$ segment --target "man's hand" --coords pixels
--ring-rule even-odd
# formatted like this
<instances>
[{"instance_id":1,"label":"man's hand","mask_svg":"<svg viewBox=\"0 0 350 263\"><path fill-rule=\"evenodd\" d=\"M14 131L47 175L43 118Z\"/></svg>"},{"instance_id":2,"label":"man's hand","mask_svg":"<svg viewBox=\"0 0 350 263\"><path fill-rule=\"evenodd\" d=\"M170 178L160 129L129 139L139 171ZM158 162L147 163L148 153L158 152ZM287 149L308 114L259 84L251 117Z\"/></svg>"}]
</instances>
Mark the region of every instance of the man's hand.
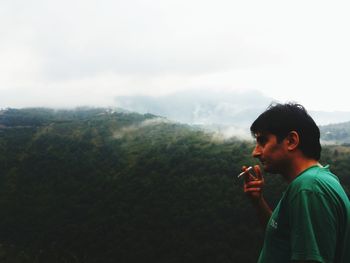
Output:
<instances>
[{"instance_id":1,"label":"man's hand","mask_svg":"<svg viewBox=\"0 0 350 263\"><path fill-rule=\"evenodd\" d=\"M254 168L254 172L255 176L250 172L246 172L244 175L244 192L251 198L253 202L257 202L261 200L262 198L262 192L264 184L264 179L261 171L259 165L256 165L252 168ZM243 166L242 169L243 172L247 170L247 166Z\"/></svg>"},{"instance_id":2,"label":"man's hand","mask_svg":"<svg viewBox=\"0 0 350 263\"><path fill-rule=\"evenodd\" d=\"M262 191L264 184L264 179L261 171L259 165L254 165L254 171L255 177L250 171L244 174L244 191L249 197L253 202L254 205L257 209L258 216L262 226L265 229L272 212L271 209L263 197ZM243 166L242 168L243 172L247 170L247 166Z\"/></svg>"}]
</instances>

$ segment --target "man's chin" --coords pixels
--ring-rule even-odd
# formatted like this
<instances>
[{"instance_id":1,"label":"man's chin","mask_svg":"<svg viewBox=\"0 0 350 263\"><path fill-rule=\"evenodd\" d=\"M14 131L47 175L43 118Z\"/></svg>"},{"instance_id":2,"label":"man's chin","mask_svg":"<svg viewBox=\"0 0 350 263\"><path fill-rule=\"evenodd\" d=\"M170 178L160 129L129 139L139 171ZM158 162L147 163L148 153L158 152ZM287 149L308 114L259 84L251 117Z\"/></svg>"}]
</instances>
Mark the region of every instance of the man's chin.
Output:
<instances>
[{"instance_id":1,"label":"man's chin","mask_svg":"<svg viewBox=\"0 0 350 263\"><path fill-rule=\"evenodd\" d=\"M261 161L261 166L265 172L266 171L269 170L269 166L262 162Z\"/></svg>"},{"instance_id":2,"label":"man's chin","mask_svg":"<svg viewBox=\"0 0 350 263\"><path fill-rule=\"evenodd\" d=\"M271 167L265 164L262 164L262 167L264 171L265 172L273 174L278 174L278 171L277 171Z\"/></svg>"}]
</instances>

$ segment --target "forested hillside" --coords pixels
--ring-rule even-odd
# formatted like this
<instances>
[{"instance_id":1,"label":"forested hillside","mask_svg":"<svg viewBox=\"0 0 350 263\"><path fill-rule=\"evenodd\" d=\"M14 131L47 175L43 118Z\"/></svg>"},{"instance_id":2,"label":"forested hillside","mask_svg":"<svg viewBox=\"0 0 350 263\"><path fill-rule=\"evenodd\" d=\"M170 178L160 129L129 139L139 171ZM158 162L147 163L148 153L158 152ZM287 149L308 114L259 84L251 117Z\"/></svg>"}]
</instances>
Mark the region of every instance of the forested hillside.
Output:
<instances>
[{"instance_id":1,"label":"forested hillside","mask_svg":"<svg viewBox=\"0 0 350 263\"><path fill-rule=\"evenodd\" d=\"M111 110L83 108L69 111L45 109L1 110L0 116L0 262L40 262L51 263L62 262L107 263L111 262L194 263L256 262L262 240L263 232L260 228L251 205L242 192L241 186L242 182L235 179L242 165L256 163L250 156L253 144L235 139L225 140L217 136L186 125L169 122L163 118L148 114L144 115ZM324 149L323 163L330 163L333 171L337 172L347 191L350 186L350 149L345 146L330 146ZM274 205L285 185L277 175L266 175L266 197Z\"/></svg>"}]
</instances>

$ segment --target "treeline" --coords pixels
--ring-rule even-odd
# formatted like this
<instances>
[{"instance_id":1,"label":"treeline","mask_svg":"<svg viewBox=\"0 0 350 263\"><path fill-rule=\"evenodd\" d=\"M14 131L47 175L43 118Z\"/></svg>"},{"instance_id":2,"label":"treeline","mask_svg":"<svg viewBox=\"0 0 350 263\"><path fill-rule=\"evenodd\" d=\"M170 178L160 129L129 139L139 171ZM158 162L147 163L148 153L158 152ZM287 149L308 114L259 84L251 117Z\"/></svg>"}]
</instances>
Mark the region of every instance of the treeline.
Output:
<instances>
[{"instance_id":1,"label":"treeline","mask_svg":"<svg viewBox=\"0 0 350 263\"><path fill-rule=\"evenodd\" d=\"M253 144L233 139L225 140L186 125L174 124L156 116L112 111L103 109L82 109L70 112L32 109L13 110L0 112L0 262L43 262L47 263L66 262L160 262L164 263L209 262L256 262L262 241L263 231L259 226L254 211L242 192L242 182L235 178L243 165L256 163L250 156ZM324 150L323 161L331 164L332 170L336 171L347 190L350 185L350 155L347 147L329 147ZM267 175L266 197L274 205L285 186L278 176Z\"/></svg>"}]
</instances>

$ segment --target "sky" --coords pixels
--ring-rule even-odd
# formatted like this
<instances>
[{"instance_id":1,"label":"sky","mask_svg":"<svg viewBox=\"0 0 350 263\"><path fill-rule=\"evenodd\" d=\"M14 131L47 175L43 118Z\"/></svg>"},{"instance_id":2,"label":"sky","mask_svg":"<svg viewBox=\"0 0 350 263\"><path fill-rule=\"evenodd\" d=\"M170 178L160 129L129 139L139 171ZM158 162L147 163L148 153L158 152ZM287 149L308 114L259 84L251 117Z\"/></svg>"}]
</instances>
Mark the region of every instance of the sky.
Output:
<instances>
[{"instance_id":1,"label":"sky","mask_svg":"<svg viewBox=\"0 0 350 263\"><path fill-rule=\"evenodd\" d=\"M0 108L44 106L52 107L97 106L115 106L115 96L137 95L162 96L186 90L196 89L241 92L255 90L280 101L298 101L310 110L338 111L350 111L346 90L350 87L350 33L350 5L349 1L296 0L292 1L270 0L260 1L208 0L122 0L56 0L1 0L0 5Z\"/></svg>"}]
</instances>

